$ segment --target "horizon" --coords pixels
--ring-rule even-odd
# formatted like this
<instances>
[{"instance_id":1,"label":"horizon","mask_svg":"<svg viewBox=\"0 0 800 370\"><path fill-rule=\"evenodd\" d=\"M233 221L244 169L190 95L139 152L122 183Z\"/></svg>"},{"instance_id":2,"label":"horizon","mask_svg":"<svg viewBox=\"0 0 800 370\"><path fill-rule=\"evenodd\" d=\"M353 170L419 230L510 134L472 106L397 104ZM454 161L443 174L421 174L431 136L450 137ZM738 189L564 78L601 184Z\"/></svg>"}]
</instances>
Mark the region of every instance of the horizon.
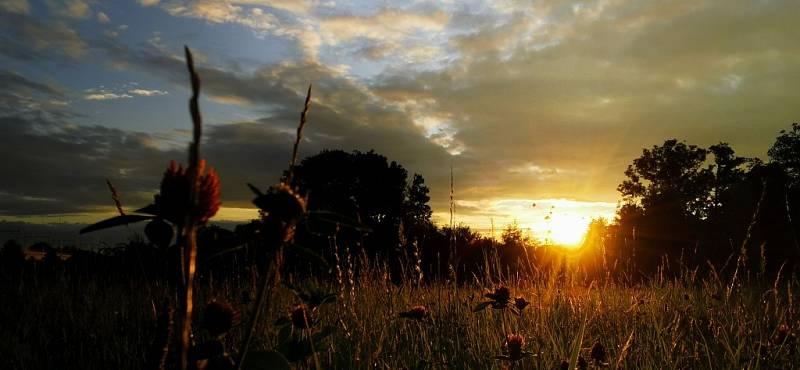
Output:
<instances>
[{"instance_id":1,"label":"horizon","mask_svg":"<svg viewBox=\"0 0 800 370\"><path fill-rule=\"evenodd\" d=\"M300 154L303 158L325 149L375 151L423 176L430 188L434 222L449 224L450 166L455 178L456 223L464 223L485 235L514 221L537 238L552 237L573 242L593 217L613 219L620 196L616 190L629 163L645 149L672 137L702 146L728 141L738 155L763 158L777 134L797 119L792 110L800 101L798 52L791 35L800 33L792 17L800 5L790 1L731 3L714 1L644 4L632 1L518 1L419 2L386 5L305 1L132 1L113 4L79 0L61 2L14 0L0 4L2 40L0 78L8 88L0 97L0 127L4 134L2 171L6 179L0 186L0 220L40 223L55 219L86 224L115 213L105 182L108 177L116 186L129 210L150 202L169 159L183 161L190 123L185 107L189 92L180 54L184 43L195 50L206 93L201 105L208 128L203 155L222 176L222 207L215 221L246 221L256 216L245 182L266 186L277 180L286 164L306 85L314 83L315 97Z\"/></svg>"}]
</instances>

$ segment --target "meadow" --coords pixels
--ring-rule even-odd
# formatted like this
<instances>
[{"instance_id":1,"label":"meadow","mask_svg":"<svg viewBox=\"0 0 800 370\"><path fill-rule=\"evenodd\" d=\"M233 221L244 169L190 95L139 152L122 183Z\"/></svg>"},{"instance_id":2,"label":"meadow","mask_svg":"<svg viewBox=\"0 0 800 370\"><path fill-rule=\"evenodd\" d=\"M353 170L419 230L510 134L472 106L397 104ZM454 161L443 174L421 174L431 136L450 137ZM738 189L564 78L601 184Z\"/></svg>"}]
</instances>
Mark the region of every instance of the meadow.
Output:
<instances>
[{"instance_id":1,"label":"meadow","mask_svg":"<svg viewBox=\"0 0 800 370\"><path fill-rule=\"evenodd\" d=\"M508 306L475 311L500 284L487 278L463 284L440 282L421 284L410 278L397 285L385 279L386 270L366 267L361 272L345 262L341 267L341 281L322 282L309 279L292 284L289 276L263 309L264 320L259 323L246 368L261 369L277 368L267 355L290 336L317 336L311 353L294 352L293 368L360 369L551 369L574 368L665 369L792 369L800 362L795 334L798 318L796 281L769 282L757 279L733 284L712 278L699 280L689 271L675 278L632 284L599 281L588 283L571 274L552 274L534 279L505 276L501 279L510 291ZM74 368L93 369L142 369L157 333L154 307L171 295L169 288L136 280L126 282L66 277L29 280L15 286L3 285L1 349L3 368L36 369ZM209 281L199 288L198 302L225 301L245 309L255 295L257 275L247 278ZM308 308L309 324L306 330L294 324L281 325L281 317L291 318L292 310L303 304ZM496 357L509 354L507 335L518 334L524 338L520 358L514 361ZM243 340L246 328L238 324L223 339L230 349ZM309 297L322 292L334 296L313 310ZM530 303L519 311L514 304L517 296ZM241 310L245 322L249 312Z\"/></svg>"},{"instance_id":2,"label":"meadow","mask_svg":"<svg viewBox=\"0 0 800 370\"><path fill-rule=\"evenodd\" d=\"M306 250L295 242L295 226L312 214L307 208L308 199L290 185L312 97L309 87L290 163L282 182L263 192L249 183L261 215L247 244L251 262L222 272L204 267L197 235L219 208L219 176L200 159L202 125L198 101L200 81L187 48L186 53L193 94L189 104L194 133L186 169L172 162L166 171L154 203L126 214L112 183L108 184L120 215L84 228L83 233L148 220L145 234L150 243L131 244L135 254L152 245L160 253L149 266L163 266L158 274L147 275L140 255L93 257L75 270L51 256L39 262L11 263L5 250L0 296L0 364L7 369L405 369L577 369L600 368L629 369L790 369L800 367L796 332L800 330L797 306L798 282L791 269L770 269L765 261L759 268L746 257L758 249L745 248L757 230L748 227L741 252L735 251L718 274L714 263L683 265L683 260L667 261L650 275L629 275L621 253L612 266L596 263L592 274L579 258L566 263L570 253L549 262L534 257L546 247L522 244L514 261L483 253L483 269L467 270L445 263L445 271L429 277L432 258L423 259L415 242L399 243L414 250L402 259L380 260L350 250L336 241L342 219L335 220L331 263L316 272L299 270L284 263L284 253ZM109 261L121 262L126 269L103 265ZM602 240L588 255L605 250ZM770 255L762 260L775 264L783 261ZM633 245L644 250L633 232ZM481 249L471 245L461 245L462 250Z\"/></svg>"}]
</instances>

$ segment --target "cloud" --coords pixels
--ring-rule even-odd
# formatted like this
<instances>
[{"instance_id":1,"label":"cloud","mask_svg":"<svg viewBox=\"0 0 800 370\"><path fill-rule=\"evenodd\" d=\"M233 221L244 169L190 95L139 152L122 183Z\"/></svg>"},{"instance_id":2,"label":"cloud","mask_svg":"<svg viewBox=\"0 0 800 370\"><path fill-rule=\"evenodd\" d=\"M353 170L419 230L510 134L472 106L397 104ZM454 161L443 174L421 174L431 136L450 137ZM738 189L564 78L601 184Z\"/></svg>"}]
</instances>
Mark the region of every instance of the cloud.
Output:
<instances>
[{"instance_id":1,"label":"cloud","mask_svg":"<svg viewBox=\"0 0 800 370\"><path fill-rule=\"evenodd\" d=\"M87 94L84 98L87 100L103 101L104 100L112 100L128 98L134 97L128 94L106 93L94 93L90 94Z\"/></svg>"},{"instance_id":2,"label":"cloud","mask_svg":"<svg viewBox=\"0 0 800 370\"><path fill-rule=\"evenodd\" d=\"M27 0L7 0L0 3L0 9L10 13L27 14L30 12L30 5Z\"/></svg>"},{"instance_id":3,"label":"cloud","mask_svg":"<svg viewBox=\"0 0 800 370\"><path fill-rule=\"evenodd\" d=\"M97 13L97 18L98 22L103 23L108 23L112 20L103 12L101 11Z\"/></svg>"},{"instance_id":4,"label":"cloud","mask_svg":"<svg viewBox=\"0 0 800 370\"><path fill-rule=\"evenodd\" d=\"M79 0L68 0L60 1L48 0L46 3L51 12L61 17L76 19L88 19L91 15L91 10L89 6L85 1Z\"/></svg>"},{"instance_id":5,"label":"cloud","mask_svg":"<svg viewBox=\"0 0 800 370\"><path fill-rule=\"evenodd\" d=\"M406 166L412 172L422 172L429 166L446 166L448 155L444 149L426 139L405 112L382 104L364 85L341 74L339 70L308 62L266 66L250 75L238 75L203 63L198 68L203 80L203 95L211 97L226 97L265 109L263 118L207 126L203 154L223 177L223 200L228 207L249 207L251 195L243 184L249 181L266 187L278 180L288 160L306 83L314 81L314 104L300 156L313 154L327 148L368 150L374 148ZM176 152L169 146L160 145L160 134L135 132L98 126L74 125L67 119L45 120L39 123L13 115L0 120L5 136L16 143L27 143L27 150L13 146L0 149L0 155L8 159L6 168L0 169L17 180L0 186L5 195L3 208L7 214L30 213L38 214L88 212L108 204L103 178L111 177L124 194L130 194L129 203L139 205L148 201L169 158L184 158L183 150ZM180 86L186 86L184 61L151 48L132 49L109 40L98 41L98 47L109 55ZM101 99L121 96L121 92L94 90L87 92ZM25 200L48 198L36 206L25 209ZM125 90L125 94L132 95L132 90Z\"/></svg>"},{"instance_id":6,"label":"cloud","mask_svg":"<svg viewBox=\"0 0 800 370\"><path fill-rule=\"evenodd\" d=\"M161 96L166 95L169 93L167 91L157 90L137 89L133 89L128 91L130 93L135 95L151 97L149 96Z\"/></svg>"},{"instance_id":7,"label":"cloud","mask_svg":"<svg viewBox=\"0 0 800 370\"><path fill-rule=\"evenodd\" d=\"M63 57L74 59L83 56L89 48L88 44L79 36L77 32L63 23L58 22L44 23L25 15L0 12L0 28L3 32L0 36L0 54L10 58L28 62L42 60L57 60L64 63Z\"/></svg>"},{"instance_id":8,"label":"cloud","mask_svg":"<svg viewBox=\"0 0 800 370\"><path fill-rule=\"evenodd\" d=\"M109 90L102 88L92 88L85 90L86 94L82 97L86 100L102 101L107 100L128 99L136 96L147 97L162 96L170 94L167 91L154 89L145 89L139 88L127 89L119 89ZM133 87L139 84L136 83L125 84Z\"/></svg>"},{"instance_id":9,"label":"cloud","mask_svg":"<svg viewBox=\"0 0 800 370\"><path fill-rule=\"evenodd\" d=\"M189 2L175 2L165 3L162 5L168 13L174 16L197 18L213 23L236 23L260 32L264 32L275 28L278 22L277 18L271 14L260 11L249 11L239 4L247 2L204 0Z\"/></svg>"},{"instance_id":10,"label":"cloud","mask_svg":"<svg viewBox=\"0 0 800 370\"><path fill-rule=\"evenodd\" d=\"M419 14L395 10L385 10L374 15L368 16L337 16L321 19L320 26L322 37L329 44L336 44L358 38L364 38L386 42L402 40L411 36L416 32L435 32L443 30L449 18L445 12L436 12L429 14Z\"/></svg>"}]
</instances>

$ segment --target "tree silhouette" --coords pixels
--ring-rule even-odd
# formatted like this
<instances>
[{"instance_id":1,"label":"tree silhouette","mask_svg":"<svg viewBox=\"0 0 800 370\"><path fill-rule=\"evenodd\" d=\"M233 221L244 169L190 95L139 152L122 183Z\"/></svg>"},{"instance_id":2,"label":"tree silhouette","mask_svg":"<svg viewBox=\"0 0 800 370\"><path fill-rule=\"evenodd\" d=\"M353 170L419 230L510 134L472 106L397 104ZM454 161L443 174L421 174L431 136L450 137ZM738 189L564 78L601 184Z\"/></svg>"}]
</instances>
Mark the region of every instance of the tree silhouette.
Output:
<instances>
[{"instance_id":1,"label":"tree silhouette","mask_svg":"<svg viewBox=\"0 0 800 370\"><path fill-rule=\"evenodd\" d=\"M772 161L781 165L790 177L790 187L796 187L800 182L800 123L793 123L790 131L781 130L775 142L768 152L768 156Z\"/></svg>"},{"instance_id":2,"label":"tree silhouette","mask_svg":"<svg viewBox=\"0 0 800 370\"><path fill-rule=\"evenodd\" d=\"M293 185L299 187L301 193L308 195L308 210L313 211L321 211L330 212L364 226L371 231L366 235L340 236L339 240L346 243L357 244L363 242L363 246L368 253L388 255L400 245L401 223L404 229L414 230L431 224L428 190L421 175L415 174L409 184L408 174L403 166L373 151L366 152L354 151L350 153L339 150L328 150L304 159L294 169Z\"/></svg>"},{"instance_id":3,"label":"tree silhouette","mask_svg":"<svg viewBox=\"0 0 800 370\"><path fill-rule=\"evenodd\" d=\"M650 149L643 149L642 155L630 164L624 174L629 178L619 185L618 190L627 204L639 204L646 212L653 211L668 212L676 216L686 216L705 217L710 207L710 197L714 177L711 166L705 166L708 150L673 139L668 139L660 146L654 146Z\"/></svg>"}]
</instances>

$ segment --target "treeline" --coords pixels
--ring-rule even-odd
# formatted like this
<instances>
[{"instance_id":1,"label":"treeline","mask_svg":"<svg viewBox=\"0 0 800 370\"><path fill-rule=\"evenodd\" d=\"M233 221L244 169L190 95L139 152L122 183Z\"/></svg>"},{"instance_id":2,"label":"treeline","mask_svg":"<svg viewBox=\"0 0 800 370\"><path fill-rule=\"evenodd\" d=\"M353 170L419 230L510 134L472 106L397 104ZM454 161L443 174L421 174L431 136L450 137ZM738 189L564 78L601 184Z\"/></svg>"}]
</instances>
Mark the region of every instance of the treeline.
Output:
<instances>
[{"instance_id":1,"label":"treeline","mask_svg":"<svg viewBox=\"0 0 800 370\"><path fill-rule=\"evenodd\" d=\"M782 273L786 276L796 271L800 254L798 240L800 209L800 125L794 123L789 131L781 131L768 153L769 161L738 156L726 142L705 148L672 139L642 151L642 155L630 164L625 173L627 178L618 188L623 200L613 223L596 230L610 259L625 266L637 274L651 274L663 269L675 271L680 268L737 271L772 276Z\"/></svg>"},{"instance_id":2,"label":"treeline","mask_svg":"<svg viewBox=\"0 0 800 370\"><path fill-rule=\"evenodd\" d=\"M789 131L782 131L768 152L769 161L738 156L726 142L705 148L673 139L644 150L629 166L618 189L622 199L615 220L593 220L582 248L572 251L543 246L524 235L516 225L508 225L499 240L487 238L466 226L438 227L431 222L429 191L421 174L409 175L403 166L375 152L324 151L303 160L294 170L291 184L307 197L308 213L295 229L293 246L285 250L285 267L293 273L333 276L342 265L358 270L368 267L382 268L392 280L454 278L465 281L481 276L517 275L550 276L572 265L573 277L589 280L600 278L637 280L659 274L696 270L707 272L738 271L772 276L796 272L800 248L797 237L800 203L800 125L794 123ZM47 254L41 261L24 263L21 245L9 241L0 252L5 276L29 270L44 274L62 271L77 274L94 273L119 276L170 277L170 267L179 257L171 241L153 231L122 246L97 252L68 250L69 259L62 260L55 249L39 245ZM220 274L246 275L266 257L258 247L259 234L265 230L259 219L230 230L208 225L199 231L198 265L200 278Z\"/></svg>"}]
</instances>

